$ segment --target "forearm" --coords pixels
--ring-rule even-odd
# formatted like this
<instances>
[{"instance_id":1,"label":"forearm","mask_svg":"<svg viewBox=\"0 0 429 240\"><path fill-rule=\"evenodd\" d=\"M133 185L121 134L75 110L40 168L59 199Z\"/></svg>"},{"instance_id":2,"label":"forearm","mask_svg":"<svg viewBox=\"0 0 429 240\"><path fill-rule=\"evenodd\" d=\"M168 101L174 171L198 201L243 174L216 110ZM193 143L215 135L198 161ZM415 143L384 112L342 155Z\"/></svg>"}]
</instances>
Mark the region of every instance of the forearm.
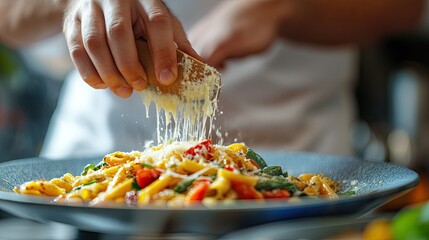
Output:
<instances>
[{"instance_id":1,"label":"forearm","mask_svg":"<svg viewBox=\"0 0 429 240\"><path fill-rule=\"evenodd\" d=\"M280 35L285 38L295 41L326 45L334 45L355 43L360 44L374 41L389 34L413 30L418 26L422 17L425 2L422 0L412 0L408 1L400 0L299 0L292 0L285 6L284 16L280 25Z\"/></svg>"},{"instance_id":2,"label":"forearm","mask_svg":"<svg viewBox=\"0 0 429 240\"><path fill-rule=\"evenodd\" d=\"M68 0L0 0L0 16L2 16L2 21L0 21L0 41L7 46L14 48L20 48L42 39L46 38L55 34L61 32L63 16L64 11L67 5Z\"/></svg>"}]
</instances>

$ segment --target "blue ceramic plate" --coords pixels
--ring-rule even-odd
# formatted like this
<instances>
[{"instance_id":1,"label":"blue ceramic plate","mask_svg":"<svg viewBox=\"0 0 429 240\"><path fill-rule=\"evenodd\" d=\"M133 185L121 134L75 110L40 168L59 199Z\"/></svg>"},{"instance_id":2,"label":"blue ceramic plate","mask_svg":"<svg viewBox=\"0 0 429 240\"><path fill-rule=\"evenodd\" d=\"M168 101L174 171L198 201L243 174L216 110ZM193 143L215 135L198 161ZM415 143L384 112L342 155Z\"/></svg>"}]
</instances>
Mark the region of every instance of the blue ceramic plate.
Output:
<instances>
[{"instance_id":1,"label":"blue ceramic plate","mask_svg":"<svg viewBox=\"0 0 429 240\"><path fill-rule=\"evenodd\" d=\"M50 198L18 195L11 192L12 188L24 182L36 179L48 179L59 177L68 172L78 175L86 164L99 162L101 158L93 159L73 159L57 161L51 161L39 158L17 160L0 164L0 208L19 217L41 221L51 221L69 224L83 230L107 233L152 235L163 233L199 233L219 235L242 228L273 222L309 217L349 215L358 216L388 201L416 185L419 179L416 173L406 168L392 164L371 162L348 157L344 157L306 153L259 151L269 165L280 165L292 175L296 176L302 173L323 173L333 179L342 183L342 190L357 189L357 195L352 197L345 197L337 200L307 199L298 202L276 201L263 203L247 202L241 202L231 205L208 208L202 206L180 209L169 209L162 207L151 206L140 208L129 207L122 205L115 205L93 208L85 206L74 206L52 203Z\"/></svg>"}]
</instances>

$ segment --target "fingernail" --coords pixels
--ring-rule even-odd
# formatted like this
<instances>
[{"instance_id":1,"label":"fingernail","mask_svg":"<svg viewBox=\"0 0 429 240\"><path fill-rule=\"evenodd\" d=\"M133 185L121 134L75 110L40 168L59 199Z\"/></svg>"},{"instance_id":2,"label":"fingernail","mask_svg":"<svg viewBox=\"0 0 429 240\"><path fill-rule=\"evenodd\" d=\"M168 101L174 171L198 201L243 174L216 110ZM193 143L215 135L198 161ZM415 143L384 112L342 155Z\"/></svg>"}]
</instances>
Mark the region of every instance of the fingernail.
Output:
<instances>
[{"instance_id":1,"label":"fingernail","mask_svg":"<svg viewBox=\"0 0 429 240\"><path fill-rule=\"evenodd\" d=\"M117 95L123 98L126 98L130 96L132 92L132 89L124 87L119 87L121 88L118 88L115 92Z\"/></svg>"},{"instance_id":2,"label":"fingernail","mask_svg":"<svg viewBox=\"0 0 429 240\"><path fill-rule=\"evenodd\" d=\"M132 85L135 90L140 91L141 91L146 88L147 84L146 80L145 80L142 78L138 79L137 79L132 82Z\"/></svg>"},{"instance_id":3,"label":"fingernail","mask_svg":"<svg viewBox=\"0 0 429 240\"><path fill-rule=\"evenodd\" d=\"M173 72L169 69L165 69L160 72L159 80L161 84L168 85L172 84L175 80L175 78Z\"/></svg>"}]
</instances>

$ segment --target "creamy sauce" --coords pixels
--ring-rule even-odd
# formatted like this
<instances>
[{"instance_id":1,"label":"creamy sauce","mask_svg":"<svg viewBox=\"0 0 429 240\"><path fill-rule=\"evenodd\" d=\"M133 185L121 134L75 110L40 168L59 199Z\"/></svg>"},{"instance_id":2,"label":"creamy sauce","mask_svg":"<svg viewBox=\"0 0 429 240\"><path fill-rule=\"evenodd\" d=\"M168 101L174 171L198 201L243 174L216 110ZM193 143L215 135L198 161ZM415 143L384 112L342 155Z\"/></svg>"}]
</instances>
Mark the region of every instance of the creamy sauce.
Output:
<instances>
[{"instance_id":1,"label":"creamy sauce","mask_svg":"<svg viewBox=\"0 0 429 240\"><path fill-rule=\"evenodd\" d=\"M149 107L153 102L156 108L157 128L157 141L158 145L167 143L170 141L193 141L205 139L211 137L212 132L215 128L213 121L218 111L218 96L221 86L220 75L217 70L210 66L205 65L203 77L197 78L197 73L192 70L192 61L185 55L180 64L183 69L183 80L181 84L181 95L162 93L155 86L150 86L141 92L142 98L146 108L146 117L149 117Z\"/></svg>"}]
</instances>

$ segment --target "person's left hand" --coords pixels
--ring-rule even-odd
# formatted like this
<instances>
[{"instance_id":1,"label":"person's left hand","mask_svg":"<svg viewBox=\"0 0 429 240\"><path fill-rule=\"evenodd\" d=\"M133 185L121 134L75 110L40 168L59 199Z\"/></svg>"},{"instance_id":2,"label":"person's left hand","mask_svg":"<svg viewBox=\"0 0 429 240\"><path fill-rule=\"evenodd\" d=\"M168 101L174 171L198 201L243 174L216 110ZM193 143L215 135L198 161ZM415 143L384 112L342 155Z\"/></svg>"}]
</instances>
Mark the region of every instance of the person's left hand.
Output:
<instances>
[{"instance_id":1,"label":"person's left hand","mask_svg":"<svg viewBox=\"0 0 429 240\"><path fill-rule=\"evenodd\" d=\"M225 1L216 8L211 13L192 28L189 34L189 39L195 49L206 61L210 65L217 67L223 67L225 63L228 59L240 58L266 50L277 37L282 17L286 9L287 0L236 0L232 1Z\"/></svg>"}]
</instances>

